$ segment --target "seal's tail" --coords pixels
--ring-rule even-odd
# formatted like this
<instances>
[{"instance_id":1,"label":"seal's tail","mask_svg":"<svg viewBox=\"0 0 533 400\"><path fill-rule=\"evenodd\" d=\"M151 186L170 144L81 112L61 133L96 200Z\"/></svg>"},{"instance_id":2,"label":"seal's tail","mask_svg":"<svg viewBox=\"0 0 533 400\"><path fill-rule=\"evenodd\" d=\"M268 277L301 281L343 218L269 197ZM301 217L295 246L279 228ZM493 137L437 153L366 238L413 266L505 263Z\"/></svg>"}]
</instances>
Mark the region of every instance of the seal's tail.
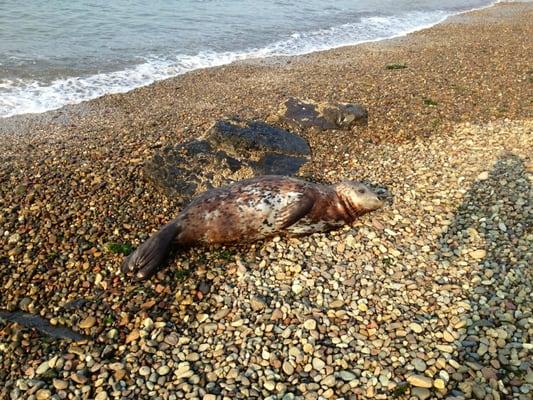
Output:
<instances>
[{"instance_id":1,"label":"seal's tail","mask_svg":"<svg viewBox=\"0 0 533 400\"><path fill-rule=\"evenodd\" d=\"M180 229L176 222L171 222L154 234L123 261L122 268L123 273L134 272L139 279L147 279L159 270L169 253L171 248L171 244Z\"/></svg>"}]
</instances>

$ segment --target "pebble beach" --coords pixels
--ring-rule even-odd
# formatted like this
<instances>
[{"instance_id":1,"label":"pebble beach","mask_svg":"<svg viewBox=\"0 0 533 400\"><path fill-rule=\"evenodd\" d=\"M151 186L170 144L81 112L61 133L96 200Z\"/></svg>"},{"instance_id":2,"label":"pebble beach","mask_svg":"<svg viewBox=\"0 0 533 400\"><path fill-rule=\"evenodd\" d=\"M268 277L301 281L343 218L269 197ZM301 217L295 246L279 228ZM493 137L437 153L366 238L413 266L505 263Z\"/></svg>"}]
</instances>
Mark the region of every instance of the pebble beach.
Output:
<instances>
[{"instance_id":1,"label":"pebble beach","mask_svg":"<svg viewBox=\"0 0 533 400\"><path fill-rule=\"evenodd\" d=\"M530 399L533 391L532 220L533 124L531 106L533 17L533 3L501 3L492 7L455 16L438 25L398 38L301 56L244 61L216 68L199 70L126 93L107 96L42 114L16 116L0 120L0 399L306 399ZM312 160L299 175L323 183L356 178L388 187L394 202L338 231L297 238L279 237L249 245L185 249L173 254L168 266L147 282L137 282L119 272L124 253L136 247L179 212L178 202L155 189L143 176L142 165L157 149L203 135L216 120L229 116L267 121L287 97L358 103L369 109L368 127L342 131L299 131L312 148ZM30 325L30 315L40 317Z\"/></svg>"}]
</instances>

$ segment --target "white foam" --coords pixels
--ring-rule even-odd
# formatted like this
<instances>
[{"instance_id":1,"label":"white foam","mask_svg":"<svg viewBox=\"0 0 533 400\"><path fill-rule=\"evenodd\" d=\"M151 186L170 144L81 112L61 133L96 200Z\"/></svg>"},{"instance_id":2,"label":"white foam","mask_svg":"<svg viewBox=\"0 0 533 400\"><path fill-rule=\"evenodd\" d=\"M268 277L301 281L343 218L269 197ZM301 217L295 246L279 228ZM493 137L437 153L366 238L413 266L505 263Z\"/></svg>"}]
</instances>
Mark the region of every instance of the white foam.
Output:
<instances>
[{"instance_id":1,"label":"white foam","mask_svg":"<svg viewBox=\"0 0 533 400\"><path fill-rule=\"evenodd\" d=\"M201 52L196 55L177 55L172 58L161 58L155 57L147 58L144 63L119 71L88 76L59 79L47 84L34 80L0 80L0 117L7 117L18 114L42 112L59 108L67 104L73 104L111 93L121 93L196 69L223 65L244 59L307 54L313 52L405 35L412 32L432 26L442 21L451 14L442 11L432 12L413 12L398 16L375 17L366 17L357 22L305 33L295 33L286 39L264 47L235 52Z\"/></svg>"}]
</instances>

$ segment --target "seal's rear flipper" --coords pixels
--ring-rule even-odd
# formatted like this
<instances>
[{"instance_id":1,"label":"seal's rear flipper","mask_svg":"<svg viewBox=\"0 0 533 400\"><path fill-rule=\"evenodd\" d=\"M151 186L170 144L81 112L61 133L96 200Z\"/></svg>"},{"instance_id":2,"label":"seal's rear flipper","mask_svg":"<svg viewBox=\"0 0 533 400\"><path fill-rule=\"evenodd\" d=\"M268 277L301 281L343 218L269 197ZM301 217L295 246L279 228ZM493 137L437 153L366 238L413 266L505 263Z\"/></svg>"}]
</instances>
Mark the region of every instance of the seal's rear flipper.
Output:
<instances>
[{"instance_id":1,"label":"seal's rear flipper","mask_svg":"<svg viewBox=\"0 0 533 400\"><path fill-rule=\"evenodd\" d=\"M134 272L139 279L147 279L159 270L170 252L171 244L179 229L176 223L172 222L163 227L162 229L153 235L124 260L122 266L123 273Z\"/></svg>"}]
</instances>

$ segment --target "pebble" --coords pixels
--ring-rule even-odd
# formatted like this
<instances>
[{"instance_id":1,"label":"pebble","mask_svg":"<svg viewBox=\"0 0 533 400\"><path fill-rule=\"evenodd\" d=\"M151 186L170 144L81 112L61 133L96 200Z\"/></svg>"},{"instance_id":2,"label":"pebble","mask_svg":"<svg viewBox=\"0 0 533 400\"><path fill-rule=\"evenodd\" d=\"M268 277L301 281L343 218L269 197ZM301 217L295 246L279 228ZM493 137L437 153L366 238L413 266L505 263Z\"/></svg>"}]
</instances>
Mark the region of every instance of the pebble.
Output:
<instances>
[{"instance_id":1,"label":"pebble","mask_svg":"<svg viewBox=\"0 0 533 400\"><path fill-rule=\"evenodd\" d=\"M88 329L94 326L96 322L96 320L93 316L89 316L81 321L79 324L80 329Z\"/></svg>"},{"instance_id":2,"label":"pebble","mask_svg":"<svg viewBox=\"0 0 533 400\"><path fill-rule=\"evenodd\" d=\"M478 260L483 259L486 257L486 250L480 249L478 250L472 251L470 254L471 257Z\"/></svg>"},{"instance_id":3,"label":"pebble","mask_svg":"<svg viewBox=\"0 0 533 400\"><path fill-rule=\"evenodd\" d=\"M333 375L329 375L327 376L321 380L320 384L330 387L335 386L336 382L336 380L334 376Z\"/></svg>"},{"instance_id":4,"label":"pebble","mask_svg":"<svg viewBox=\"0 0 533 400\"><path fill-rule=\"evenodd\" d=\"M107 400L108 398L108 396L106 392L100 392L95 396L94 400Z\"/></svg>"},{"instance_id":5,"label":"pebble","mask_svg":"<svg viewBox=\"0 0 533 400\"><path fill-rule=\"evenodd\" d=\"M420 372L424 372L425 371L427 367L426 363L422 360L418 358L417 358L413 360L412 363L416 370Z\"/></svg>"},{"instance_id":6,"label":"pebble","mask_svg":"<svg viewBox=\"0 0 533 400\"><path fill-rule=\"evenodd\" d=\"M348 382L352 381L356 379L356 375L349 371L344 371L344 370L339 372L339 377L343 380Z\"/></svg>"},{"instance_id":7,"label":"pebble","mask_svg":"<svg viewBox=\"0 0 533 400\"><path fill-rule=\"evenodd\" d=\"M414 387L411 391L412 395L419 399L420 400L425 400L431 397L431 392L429 389L425 388L418 387Z\"/></svg>"},{"instance_id":8,"label":"pebble","mask_svg":"<svg viewBox=\"0 0 533 400\"><path fill-rule=\"evenodd\" d=\"M420 324L413 322L414 323L410 323L409 326L412 331L418 334L419 332L420 334L423 330L422 326Z\"/></svg>"},{"instance_id":9,"label":"pebble","mask_svg":"<svg viewBox=\"0 0 533 400\"><path fill-rule=\"evenodd\" d=\"M251 298L250 303L251 306L254 311L260 311L264 309L266 305L265 306L265 302L261 299L255 296Z\"/></svg>"},{"instance_id":10,"label":"pebble","mask_svg":"<svg viewBox=\"0 0 533 400\"><path fill-rule=\"evenodd\" d=\"M58 390L64 390L68 388L68 384L66 381L58 379L53 379L52 383L53 383L54 388L55 388Z\"/></svg>"},{"instance_id":11,"label":"pebble","mask_svg":"<svg viewBox=\"0 0 533 400\"><path fill-rule=\"evenodd\" d=\"M488 171L484 171L480 173L477 178L479 180L485 180L489 179L489 173Z\"/></svg>"},{"instance_id":12,"label":"pebble","mask_svg":"<svg viewBox=\"0 0 533 400\"><path fill-rule=\"evenodd\" d=\"M407 382L416 387L429 388L433 387L433 383L432 379L426 376L422 375L411 375L407 377Z\"/></svg>"},{"instance_id":13,"label":"pebble","mask_svg":"<svg viewBox=\"0 0 533 400\"><path fill-rule=\"evenodd\" d=\"M298 294L302 293L303 289L303 286L301 284L297 283L293 283L292 288L291 288L294 294L298 295Z\"/></svg>"},{"instance_id":14,"label":"pebble","mask_svg":"<svg viewBox=\"0 0 533 400\"><path fill-rule=\"evenodd\" d=\"M170 368L167 366L166 365L159 367L157 370L158 375L163 376L167 375L170 371Z\"/></svg>"},{"instance_id":15,"label":"pebble","mask_svg":"<svg viewBox=\"0 0 533 400\"><path fill-rule=\"evenodd\" d=\"M320 372L325 366L325 362L319 358L314 357L312 361L312 363L313 369Z\"/></svg>"},{"instance_id":16,"label":"pebble","mask_svg":"<svg viewBox=\"0 0 533 400\"><path fill-rule=\"evenodd\" d=\"M444 331L443 336L444 340L446 340L448 342L454 342L455 340L454 336L450 333L448 331Z\"/></svg>"},{"instance_id":17,"label":"pebble","mask_svg":"<svg viewBox=\"0 0 533 400\"><path fill-rule=\"evenodd\" d=\"M434 380L433 385L436 388L440 390L443 390L446 386L446 385L443 379L438 378Z\"/></svg>"},{"instance_id":18,"label":"pebble","mask_svg":"<svg viewBox=\"0 0 533 400\"><path fill-rule=\"evenodd\" d=\"M39 365L35 371L35 372L37 375L41 375L48 371L50 367L48 361L45 361Z\"/></svg>"},{"instance_id":19,"label":"pebble","mask_svg":"<svg viewBox=\"0 0 533 400\"><path fill-rule=\"evenodd\" d=\"M453 353L454 349L451 345L443 345L437 344L436 347L439 351L441 351L445 353Z\"/></svg>"},{"instance_id":20,"label":"pebble","mask_svg":"<svg viewBox=\"0 0 533 400\"><path fill-rule=\"evenodd\" d=\"M50 390L46 389L39 389L36 393L36 399L39 400L45 400L50 399L52 394Z\"/></svg>"},{"instance_id":21,"label":"pebble","mask_svg":"<svg viewBox=\"0 0 533 400\"><path fill-rule=\"evenodd\" d=\"M140 336L140 334L139 330L132 330L127 336L125 341L126 343L127 344L137 340Z\"/></svg>"},{"instance_id":22,"label":"pebble","mask_svg":"<svg viewBox=\"0 0 533 400\"><path fill-rule=\"evenodd\" d=\"M0 267L5 309L25 311L49 320L56 332L71 330L93 336L89 339L64 345L36 338L39 333L20 324L7 323L0 341L3 372L1 394L13 398L108 398L201 399L258 398L279 399L390 398L410 380L400 398L484 399L529 398L533 377L529 370L531 314L529 260L531 237L526 226L531 180L532 122L524 117L527 100L527 59L516 56L524 53L523 37L530 37L523 5L506 5L506 15L488 30L452 23L438 27L451 35L431 35L431 48L421 42L388 46L386 54L362 49L324 53L337 69L292 61L291 66L240 65L205 71L155 84L127 94L110 96L64 110L0 126L0 130L31 128L31 135L2 133L0 204ZM234 114L246 119L271 113L281 95L306 93L316 99L349 97L355 91L361 102L368 103L372 130L318 132L295 128L311 144L313 157L300 174L311 180L325 182L356 178L388 187L394 202L333 232L294 238L279 237L247 245L180 249L169 260L169 267L146 282L137 282L119 272L123 255L107 250L106 242L136 247L186 204L174 196L168 196L146 176L146 166L157 152L161 154L180 143L206 134L212 121ZM461 61L459 69L440 62L436 72L430 68L443 45ZM404 71L386 71L386 58L403 60L414 51L420 56ZM413 76L428 82L426 94L436 105L425 104L413 83ZM358 65L363 85L345 79L356 59ZM252 170L244 172L224 177L235 181L252 175ZM436 85L435 74L445 76L453 85ZM224 184L218 171L211 171L216 185ZM484 75L473 77L463 72L480 69ZM485 52L487 43L495 44L499 52ZM376 87L391 96L374 96ZM454 30L469 43L464 47ZM510 59L517 68L505 68ZM510 14L507 7L522 7ZM356 131L357 140L347 140Z\"/></svg>"},{"instance_id":23,"label":"pebble","mask_svg":"<svg viewBox=\"0 0 533 400\"><path fill-rule=\"evenodd\" d=\"M294 373L294 368L290 362L288 361L284 361L282 367L282 368L285 373L286 374L290 376L291 375Z\"/></svg>"},{"instance_id":24,"label":"pebble","mask_svg":"<svg viewBox=\"0 0 533 400\"><path fill-rule=\"evenodd\" d=\"M304 328L308 330L315 330L316 328L316 321L313 319L309 319L304 322Z\"/></svg>"}]
</instances>

